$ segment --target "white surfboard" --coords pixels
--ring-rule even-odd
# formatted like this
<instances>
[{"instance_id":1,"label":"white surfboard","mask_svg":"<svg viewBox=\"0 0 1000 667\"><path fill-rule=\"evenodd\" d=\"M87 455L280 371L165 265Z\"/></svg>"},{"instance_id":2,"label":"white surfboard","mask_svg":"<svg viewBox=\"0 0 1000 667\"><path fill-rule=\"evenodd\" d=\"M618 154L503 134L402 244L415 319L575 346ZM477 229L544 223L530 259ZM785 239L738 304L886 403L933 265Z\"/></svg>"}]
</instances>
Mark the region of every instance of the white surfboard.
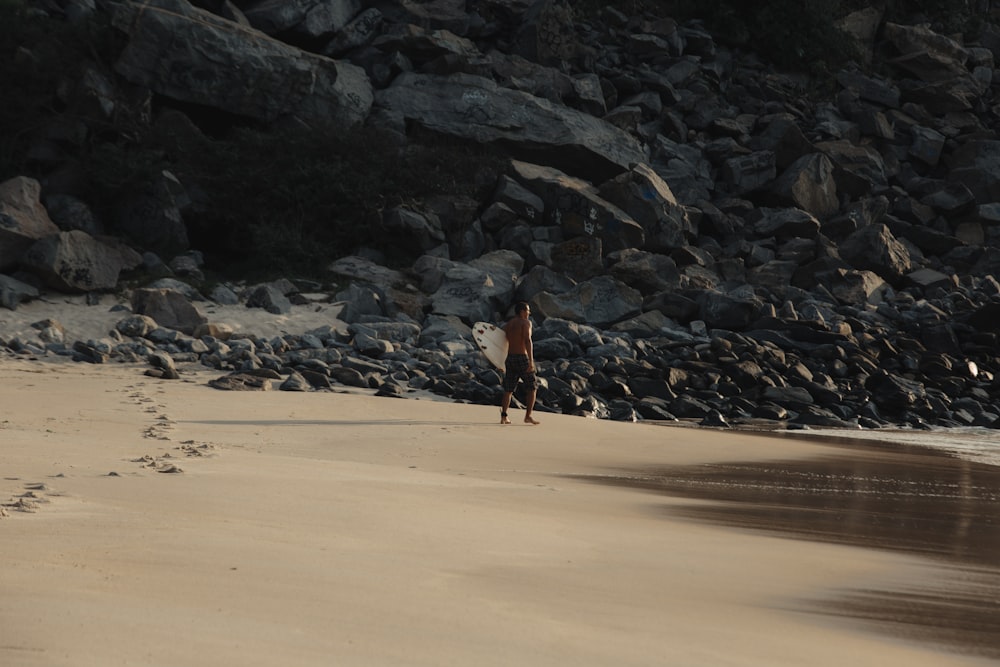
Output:
<instances>
[{"instance_id":1,"label":"white surfboard","mask_svg":"<svg viewBox=\"0 0 1000 667\"><path fill-rule=\"evenodd\" d=\"M472 328L473 338L476 344L491 363L501 371L505 371L505 362L508 350L508 344L506 334L502 328L486 322L476 322Z\"/></svg>"}]
</instances>

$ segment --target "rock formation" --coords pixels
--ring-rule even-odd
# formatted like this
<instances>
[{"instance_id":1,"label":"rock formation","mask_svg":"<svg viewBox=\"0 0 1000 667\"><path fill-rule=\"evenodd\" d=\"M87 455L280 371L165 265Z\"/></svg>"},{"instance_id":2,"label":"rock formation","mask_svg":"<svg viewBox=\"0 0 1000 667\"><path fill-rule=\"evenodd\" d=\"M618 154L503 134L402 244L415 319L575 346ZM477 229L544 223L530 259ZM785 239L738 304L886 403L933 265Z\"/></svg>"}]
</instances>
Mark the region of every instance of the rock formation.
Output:
<instances>
[{"instance_id":1,"label":"rock formation","mask_svg":"<svg viewBox=\"0 0 1000 667\"><path fill-rule=\"evenodd\" d=\"M233 375L218 388L269 387L298 391L350 384L393 396L420 389L463 401L497 402L498 376L472 347L467 325L506 317L515 299L532 303L540 374L539 409L616 419L684 419L715 426L764 421L792 426L1000 426L1000 281L1000 121L994 99L1000 29L987 21L978 43L963 43L925 26L885 22L866 9L841 22L858 40L871 67L849 67L836 74L836 93L821 99L808 95L800 79L722 45L699 26L649 14L629 16L610 6L590 21L559 0L410 3L315 0L234 2L144 0L105 4L126 42L113 70L80 83L108 111L125 88L269 124L331 124L346 133L364 124L394 133L403 147L413 131L499 148L511 158L488 198L477 202L417 202L385 209L377 224L399 237L416 259L408 269L389 269L364 251L330 260L349 327L269 340L192 335L205 322L159 289L139 290L135 310L180 333L167 342L149 341L156 331L132 330L112 343L0 340L13 353L64 354L88 361L149 358L151 346ZM81 228L87 205L23 177L0 185L0 263L3 306L14 309L42 286L70 290L112 290L119 272L139 268L134 257ZM156 224L116 227L138 251L185 252L182 205L160 181ZM249 306L280 313L295 304L295 289L271 285L249 287L238 297ZM143 266L173 269L146 256Z\"/></svg>"}]
</instances>

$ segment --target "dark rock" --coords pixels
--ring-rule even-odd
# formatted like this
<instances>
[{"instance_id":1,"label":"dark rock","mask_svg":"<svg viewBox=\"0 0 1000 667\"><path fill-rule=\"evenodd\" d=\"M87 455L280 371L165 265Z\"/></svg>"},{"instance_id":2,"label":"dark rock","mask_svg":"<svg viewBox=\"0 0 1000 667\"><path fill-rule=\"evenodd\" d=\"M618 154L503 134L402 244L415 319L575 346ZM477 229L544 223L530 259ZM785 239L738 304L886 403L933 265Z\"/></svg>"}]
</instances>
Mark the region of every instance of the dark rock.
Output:
<instances>
[{"instance_id":1,"label":"dark rock","mask_svg":"<svg viewBox=\"0 0 1000 667\"><path fill-rule=\"evenodd\" d=\"M177 330L189 335L193 334L194 330L207 322L207 318L203 315L179 292L166 289L138 289L133 292L131 302L132 311L137 315L144 315L148 316L161 326Z\"/></svg>"},{"instance_id":2,"label":"dark rock","mask_svg":"<svg viewBox=\"0 0 1000 667\"><path fill-rule=\"evenodd\" d=\"M146 86L161 95L181 101L203 105L269 122L291 116L307 123L332 123L346 129L356 126L368 115L373 99L371 85L361 68L302 51L233 22L193 7L184 0L155 0L144 4L126 3L118 5L114 17L115 25L128 34L128 42L116 65L117 72L136 85ZM174 38L182 33L187 37L179 42Z\"/></svg>"},{"instance_id":3,"label":"dark rock","mask_svg":"<svg viewBox=\"0 0 1000 667\"><path fill-rule=\"evenodd\" d=\"M465 74L457 74L446 77L407 73L397 78L390 87L377 95L379 104L436 132L484 143L503 142L524 157L545 158L543 163L581 177L613 177L635 163L644 161L645 156L638 142L617 128L583 113L528 94L500 87L490 80ZM509 121L513 118L524 119L514 124Z\"/></svg>"}]
</instances>

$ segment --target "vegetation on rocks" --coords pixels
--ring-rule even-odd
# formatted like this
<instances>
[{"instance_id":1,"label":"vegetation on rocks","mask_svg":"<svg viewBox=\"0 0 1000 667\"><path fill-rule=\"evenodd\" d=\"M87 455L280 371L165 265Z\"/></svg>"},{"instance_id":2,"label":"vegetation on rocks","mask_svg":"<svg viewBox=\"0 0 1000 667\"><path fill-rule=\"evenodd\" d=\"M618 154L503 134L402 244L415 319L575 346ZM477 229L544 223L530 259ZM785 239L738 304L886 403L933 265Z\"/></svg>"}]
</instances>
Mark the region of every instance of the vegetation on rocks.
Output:
<instances>
[{"instance_id":1,"label":"vegetation on rocks","mask_svg":"<svg viewBox=\"0 0 1000 667\"><path fill-rule=\"evenodd\" d=\"M672 16L680 21L695 20L702 22L720 42L754 51L783 68L823 77L847 63L859 59L855 47L845 35L835 27L836 21L853 11L873 7L883 10L888 20L901 20L915 15L932 24L939 33L971 33L980 25L981 19L969 0L882 0L876 3L865 0L620 0L611 3L585 2L579 5L584 13L594 15L607 6L616 7L629 14L642 13Z\"/></svg>"},{"instance_id":2,"label":"vegetation on rocks","mask_svg":"<svg viewBox=\"0 0 1000 667\"><path fill-rule=\"evenodd\" d=\"M404 149L382 130L362 128L346 135L331 127L265 127L244 118L221 116L185 107L189 115L215 115L200 127L189 126L182 131L158 126L154 118L170 111L171 103L158 99L127 105L118 100L115 116L102 122L67 91L86 61L111 64L121 47L119 34L105 21L89 18L71 24L34 11L24 0L0 0L0 85L9 95L0 109L0 181L20 175L36 177L51 169L51 160L72 162L78 190L100 216L110 217L112 203L128 190L139 187L158 172L168 171L182 180L194 201L185 218L189 233L203 251L216 255L214 265L231 277L271 277L289 274L319 276L329 261L367 245L384 252L389 262L414 259L376 232L373 223L383 209L437 194L476 195L479 173L495 174L497 161L488 150L432 136L410 141ZM39 136L51 137L55 155L32 154ZM67 127L66 119L76 116L81 123Z\"/></svg>"}]
</instances>

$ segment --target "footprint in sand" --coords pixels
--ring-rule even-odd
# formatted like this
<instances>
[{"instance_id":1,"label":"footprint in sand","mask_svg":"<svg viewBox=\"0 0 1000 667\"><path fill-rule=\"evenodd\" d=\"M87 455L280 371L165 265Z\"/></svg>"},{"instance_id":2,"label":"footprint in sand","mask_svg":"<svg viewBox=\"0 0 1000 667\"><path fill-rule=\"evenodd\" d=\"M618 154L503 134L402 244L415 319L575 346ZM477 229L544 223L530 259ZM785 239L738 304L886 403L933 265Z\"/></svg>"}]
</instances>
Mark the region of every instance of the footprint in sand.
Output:
<instances>
[{"instance_id":1,"label":"footprint in sand","mask_svg":"<svg viewBox=\"0 0 1000 667\"><path fill-rule=\"evenodd\" d=\"M24 485L25 492L13 498L9 502L0 504L0 518L9 516L9 511L28 513L35 513L43 505L51 502L50 498L64 495L63 493L54 491L46 483L34 482Z\"/></svg>"},{"instance_id":2,"label":"footprint in sand","mask_svg":"<svg viewBox=\"0 0 1000 667\"><path fill-rule=\"evenodd\" d=\"M165 440L169 440L167 433L173 429L176 424L168 417L162 414L156 417L157 423L148 427L143 431L144 437Z\"/></svg>"},{"instance_id":3,"label":"footprint in sand","mask_svg":"<svg viewBox=\"0 0 1000 667\"><path fill-rule=\"evenodd\" d=\"M184 441L178 449L187 457L207 457L214 456L213 450L216 448L214 446L206 443L201 444L197 444L192 440Z\"/></svg>"}]
</instances>

